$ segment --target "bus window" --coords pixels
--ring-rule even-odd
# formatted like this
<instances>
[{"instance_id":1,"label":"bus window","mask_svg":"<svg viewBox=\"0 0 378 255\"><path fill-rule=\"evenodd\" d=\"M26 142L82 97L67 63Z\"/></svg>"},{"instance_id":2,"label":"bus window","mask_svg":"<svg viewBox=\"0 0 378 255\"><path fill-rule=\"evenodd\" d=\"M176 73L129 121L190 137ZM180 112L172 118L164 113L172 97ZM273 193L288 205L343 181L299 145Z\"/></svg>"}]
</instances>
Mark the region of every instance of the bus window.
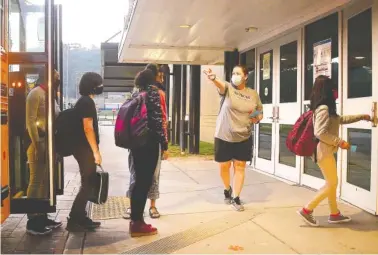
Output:
<instances>
[{"instance_id":1,"label":"bus window","mask_svg":"<svg viewBox=\"0 0 378 255\"><path fill-rule=\"evenodd\" d=\"M45 34L44 36L45 7L41 2L43 3L43 1L10 0L9 28L10 43L9 52L45 52Z\"/></svg>"}]
</instances>

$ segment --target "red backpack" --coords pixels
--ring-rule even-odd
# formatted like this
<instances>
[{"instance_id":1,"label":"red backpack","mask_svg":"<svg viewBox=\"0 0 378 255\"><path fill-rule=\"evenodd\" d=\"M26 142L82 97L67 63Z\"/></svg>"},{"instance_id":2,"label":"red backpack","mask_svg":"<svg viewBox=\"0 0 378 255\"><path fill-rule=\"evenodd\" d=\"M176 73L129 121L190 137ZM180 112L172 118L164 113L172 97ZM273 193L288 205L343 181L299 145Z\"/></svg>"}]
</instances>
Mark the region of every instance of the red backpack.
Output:
<instances>
[{"instance_id":1,"label":"red backpack","mask_svg":"<svg viewBox=\"0 0 378 255\"><path fill-rule=\"evenodd\" d=\"M312 156L316 151L317 146L318 142L314 134L313 111L308 111L303 114L299 118L294 125L293 129L290 131L286 140L286 145L288 149L296 155L301 156Z\"/></svg>"}]
</instances>

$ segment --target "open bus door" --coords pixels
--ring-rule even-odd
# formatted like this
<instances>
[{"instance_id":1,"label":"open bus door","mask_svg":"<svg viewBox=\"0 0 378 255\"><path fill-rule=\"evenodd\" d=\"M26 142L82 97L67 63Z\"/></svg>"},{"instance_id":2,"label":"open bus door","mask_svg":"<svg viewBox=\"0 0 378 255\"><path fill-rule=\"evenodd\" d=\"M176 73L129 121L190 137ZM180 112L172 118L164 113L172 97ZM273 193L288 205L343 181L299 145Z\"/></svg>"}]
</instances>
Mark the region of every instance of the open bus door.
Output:
<instances>
[{"instance_id":1,"label":"open bus door","mask_svg":"<svg viewBox=\"0 0 378 255\"><path fill-rule=\"evenodd\" d=\"M9 193L10 189L9 184L8 156L8 88L8 56L7 52L8 46L8 39L6 35L8 34L8 1L4 0L0 0L0 21L2 25L0 27L0 39L1 69L0 79L1 85L1 223L9 216L10 212L10 204Z\"/></svg>"},{"instance_id":2,"label":"open bus door","mask_svg":"<svg viewBox=\"0 0 378 255\"><path fill-rule=\"evenodd\" d=\"M61 21L61 6L54 6L54 0L45 0L44 5L34 5L24 0L9 0L9 19L9 40L13 44L9 45L8 62L8 115L9 145L8 150L10 213L15 214L22 213L47 213L56 211L56 195L63 193L64 182L63 178L64 172L62 160L55 155L54 139L55 104L56 99L62 107L62 97L58 98L56 90L53 85L54 69L58 70L62 78L62 44ZM30 166L30 157L35 153L29 148L30 141L26 127L26 121L31 116L26 116L26 100L29 92L39 84L45 84L47 88L45 92L45 117L35 123L39 130L42 130L39 139L43 153L38 154L38 164ZM42 171L45 176L43 184L47 186L47 193L41 198L31 198L27 197L29 181L35 171ZM62 86L60 86L60 94L63 95ZM2 206L2 216L7 214L3 210Z\"/></svg>"}]
</instances>

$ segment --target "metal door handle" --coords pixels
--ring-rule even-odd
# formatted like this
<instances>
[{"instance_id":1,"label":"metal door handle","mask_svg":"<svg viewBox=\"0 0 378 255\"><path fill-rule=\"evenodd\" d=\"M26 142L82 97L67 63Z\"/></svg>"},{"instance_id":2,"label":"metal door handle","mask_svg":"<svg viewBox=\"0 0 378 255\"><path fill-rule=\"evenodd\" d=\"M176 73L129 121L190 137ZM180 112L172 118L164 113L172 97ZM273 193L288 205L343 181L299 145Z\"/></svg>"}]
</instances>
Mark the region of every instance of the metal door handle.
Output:
<instances>
[{"instance_id":1,"label":"metal door handle","mask_svg":"<svg viewBox=\"0 0 378 255\"><path fill-rule=\"evenodd\" d=\"M372 105L372 113L371 117L372 121L372 127L377 127L378 125L378 104L377 102L373 102Z\"/></svg>"}]
</instances>

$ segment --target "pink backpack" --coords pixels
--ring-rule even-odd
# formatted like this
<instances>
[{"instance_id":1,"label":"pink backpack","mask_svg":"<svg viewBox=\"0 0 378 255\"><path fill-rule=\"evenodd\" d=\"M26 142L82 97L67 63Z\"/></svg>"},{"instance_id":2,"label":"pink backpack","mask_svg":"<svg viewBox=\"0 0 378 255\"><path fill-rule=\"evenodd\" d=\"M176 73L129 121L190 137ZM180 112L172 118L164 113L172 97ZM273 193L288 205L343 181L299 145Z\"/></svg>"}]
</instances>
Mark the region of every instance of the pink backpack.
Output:
<instances>
[{"instance_id":1,"label":"pink backpack","mask_svg":"<svg viewBox=\"0 0 378 255\"><path fill-rule=\"evenodd\" d=\"M125 102L121 107L118 113L115 125L115 144L119 147L128 149L132 149L140 147L144 145L147 141L149 135L148 120L146 103L147 99L147 92L141 92Z\"/></svg>"},{"instance_id":2,"label":"pink backpack","mask_svg":"<svg viewBox=\"0 0 378 255\"><path fill-rule=\"evenodd\" d=\"M312 156L316 151L318 140L314 134L313 111L308 111L303 114L299 118L294 125L293 129L290 131L286 140L286 145L288 149L296 155L301 156Z\"/></svg>"}]
</instances>

